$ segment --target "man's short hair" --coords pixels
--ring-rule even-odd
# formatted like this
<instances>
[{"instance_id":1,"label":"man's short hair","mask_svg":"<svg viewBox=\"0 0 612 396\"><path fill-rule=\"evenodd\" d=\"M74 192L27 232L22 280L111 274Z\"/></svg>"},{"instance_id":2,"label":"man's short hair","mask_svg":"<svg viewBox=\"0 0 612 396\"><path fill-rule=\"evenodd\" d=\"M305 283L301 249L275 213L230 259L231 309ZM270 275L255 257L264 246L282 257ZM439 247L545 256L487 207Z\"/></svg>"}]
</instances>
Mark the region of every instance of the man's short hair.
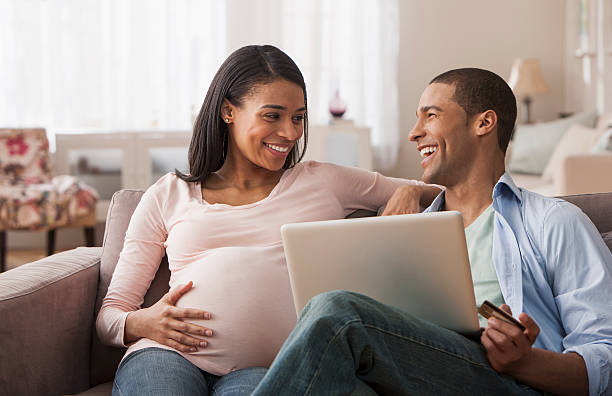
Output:
<instances>
[{"instance_id":1,"label":"man's short hair","mask_svg":"<svg viewBox=\"0 0 612 396\"><path fill-rule=\"evenodd\" d=\"M501 150L505 153L513 132L517 114L516 98L507 83L499 76L491 71L475 68L463 68L448 71L437 76L430 83L441 83L455 86L453 100L466 112L468 121L476 114L492 109L497 115L498 121L498 143Z\"/></svg>"}]
</instances>

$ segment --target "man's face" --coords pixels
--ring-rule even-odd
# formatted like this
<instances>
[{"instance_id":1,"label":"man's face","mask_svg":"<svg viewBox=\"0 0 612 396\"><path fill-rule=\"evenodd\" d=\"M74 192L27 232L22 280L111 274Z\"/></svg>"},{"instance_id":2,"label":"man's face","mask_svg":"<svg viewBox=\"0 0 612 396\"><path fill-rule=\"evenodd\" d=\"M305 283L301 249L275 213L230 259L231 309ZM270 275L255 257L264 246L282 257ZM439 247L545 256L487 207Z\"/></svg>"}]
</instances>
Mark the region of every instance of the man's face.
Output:
<instances>
[{"instance_id":1,"label":"man's face","mask_svg":"<svg viewBox=\"0 0 612 396\"><path fill-rule=\"evenodd\" d=\"M417 121L409 136L409 140L417 142L417 149L423 158L421 165L424 170L422 179L427 183L432 183L450 187L462 180L474 157L475 144L470 134L465 111L452 99L455 90L455 86L439 83L433 83L426 88L421 97L417 111Z\"/></svg>"}]
</instances>

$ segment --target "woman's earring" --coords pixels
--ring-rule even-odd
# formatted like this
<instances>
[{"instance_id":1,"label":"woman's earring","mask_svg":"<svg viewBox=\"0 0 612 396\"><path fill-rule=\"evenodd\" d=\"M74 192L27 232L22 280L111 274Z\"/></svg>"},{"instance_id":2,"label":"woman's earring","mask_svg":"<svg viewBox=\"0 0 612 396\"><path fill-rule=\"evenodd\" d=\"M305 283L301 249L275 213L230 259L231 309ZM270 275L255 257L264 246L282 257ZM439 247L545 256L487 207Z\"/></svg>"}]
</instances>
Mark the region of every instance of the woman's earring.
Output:
<instances>
[{"instance_id":1,"label":"woman's earring","mask_svg":"<svg viewBox=\"0 0 612 396\"><path fill-rule=\"evenodd\" d=\"M229 118L225 118L225 122L228 123L229 123Z\"/></svg>"}]
</instances>

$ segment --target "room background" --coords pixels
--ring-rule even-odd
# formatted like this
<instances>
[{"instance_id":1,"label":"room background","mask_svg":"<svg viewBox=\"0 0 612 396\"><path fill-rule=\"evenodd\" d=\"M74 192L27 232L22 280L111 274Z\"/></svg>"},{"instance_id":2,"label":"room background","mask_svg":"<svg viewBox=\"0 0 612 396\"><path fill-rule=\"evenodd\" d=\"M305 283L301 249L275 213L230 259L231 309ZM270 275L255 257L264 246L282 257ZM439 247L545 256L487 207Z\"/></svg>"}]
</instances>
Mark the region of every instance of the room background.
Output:
<instances>
[{"instance_id":1,"label":"room background","mask_svg":"<svg viewBox=\"0 0 612 396\"><path fill-rule=\"evenodd\" d=\"M398 159L376 169L390 176L409 178L420 178L420 159L414 145L406 138L415 120L414 114L422 91L432 77L448 69L471 66L489 69L505 78L509 77L513 61L517 58L539 58L544 77L550 89L550 93L536 97L532 105L533 118L539 122L557 119L561 113L569 113L598 108L602 112L611 110L612 80L610 72L604 80L604 99L597 100L598 91L593 82L596 64L584 64L583 58L576 57L576 48L592 46L595 29L593 22L596 18L609 18L612 0L515 0L511 2L482 0L455 1L433 0L426 2L415 0L388 1L397 12L396 18L398 38L395 62L395 86L388 92L397 99L385 97L380 100L390 101L395 110L388 115L398 134L397 146L389 151ZM210 48L212 56L205 60L216 65L232 51L244 45L268 43L282 47L281 31L293 25L281 13L282 0L226 0L218 15L211 15L201 22L204 35L214 35L217 45ZM602 16L588 15L589 38L585 44L581 34L581 12L593 13L600 4L606 4L607 14ZM31 245L33 238L43 243L44 235L31 235L21 233L9 236L12 246ZM80 239L79 230L62 230L63 236L57 240L60 248L72 245L70 241ZM297 25L295 38L316 33L316 27ZM299 2L284 1L297 13L305 11ZM309 4L310 10L325 6L325 0L314 0ZM0 10L10 7L9 0L2 0ZM585 79L585 67L592 73L589 84ZM220 33L214 29L225 25L225 33ZM210 74L197 83L204 86ZM12 98L3 96L3 103L9 103ZM299 55L290 53L299 63ZM2 75L3 80L10 79L11 75ZM98 231L98 240L103 232Z\"/></svg>"}]
</instances>

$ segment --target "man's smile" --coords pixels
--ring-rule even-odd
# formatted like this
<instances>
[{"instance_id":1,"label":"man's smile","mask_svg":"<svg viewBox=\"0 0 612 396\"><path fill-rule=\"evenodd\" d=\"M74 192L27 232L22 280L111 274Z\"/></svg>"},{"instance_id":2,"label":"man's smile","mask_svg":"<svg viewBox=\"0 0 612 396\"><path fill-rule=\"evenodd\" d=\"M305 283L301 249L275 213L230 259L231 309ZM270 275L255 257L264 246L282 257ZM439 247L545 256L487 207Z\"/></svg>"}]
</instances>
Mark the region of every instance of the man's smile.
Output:
<instances>
[{"instance_id":1,"label":"man's smile","mask_svg":"<svg viewBox=\"0 0 612 396\"><path fill-rule=\"evenodd\" d=\"M418 149L420 153L421 157L427 157L431 155L437 151L437 146L431 145L426 145L428 146L423 146L418 148Z\"/></svg>"}]
</instances>

